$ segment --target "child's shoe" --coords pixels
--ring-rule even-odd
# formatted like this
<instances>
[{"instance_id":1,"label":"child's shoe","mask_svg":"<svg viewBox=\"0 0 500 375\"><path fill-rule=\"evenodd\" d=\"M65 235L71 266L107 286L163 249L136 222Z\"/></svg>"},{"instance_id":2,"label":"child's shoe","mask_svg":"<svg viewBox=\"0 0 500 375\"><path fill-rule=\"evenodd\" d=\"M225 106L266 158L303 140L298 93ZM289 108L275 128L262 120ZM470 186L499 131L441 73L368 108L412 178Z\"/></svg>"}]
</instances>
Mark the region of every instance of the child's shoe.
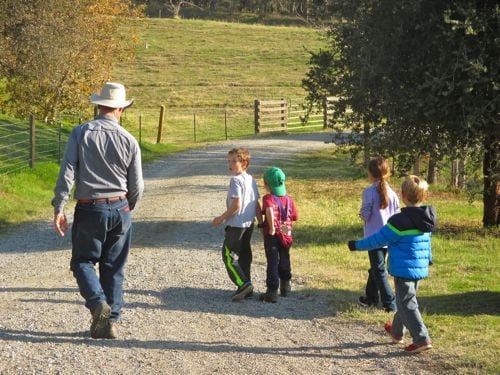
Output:
<instances>
[{"instance_id":1,"label":"child's shoe","mask_svg":"<svg viewBox=\"0 0 500 375\"><path fill-rule=\"evenodd\" d=\"M289 280L280 279L280 293L282 297L286 297L291 291L291 281Z\"/></svg>"},{"instance_id":2,"label":"child's shoe","mask_svg":"<svg viewBox=\"0 0 500 375\"><path fill-rule=\"evenodd\" d=\"M428 350L432 348L432 343L430 342L425 342L427 343L416 344L412 344L405 347L405 351L409 353L418 353L423 351Z\"/></svg>"},{"instance_id":3,"label":"child's shoe","mask_svg":"<svg viewBox=\"0 0 500 375\"><path fill-rule=\"evenodd\" d=\"M242 300L248 295L253 292L253 286L251 282L248 282L243 285L237 289L237 291L233 294L232 299L233 302L241 301Z\"/></svg>"},{"instance_id":4,"label":"child's shoe","mask_svg":"<svg viewBox=\"0 0 500 375\"><path fill-rule=\"evenodd\" d=\"M277 290L273 290L268 288L265 293L260 294L259 296L259 300L262 301L267 302L276 303L278 298L278 294Z\"/></svg>"},{"instance_id":5,"label":"child's shoe","mask_svg":"<svg viewBox=\"0 0 500 375\"><path fill-rule=\"evenodd\" d=\"M402 337L394 336L392 333L392 324L391 322L387 322L386 324L385 322L384 328L386 332L391 339L392 339L393 343L402 344L404 343L404 341ZM406 351L406 348L405 349Z\"/></svg>"}]
</instances>

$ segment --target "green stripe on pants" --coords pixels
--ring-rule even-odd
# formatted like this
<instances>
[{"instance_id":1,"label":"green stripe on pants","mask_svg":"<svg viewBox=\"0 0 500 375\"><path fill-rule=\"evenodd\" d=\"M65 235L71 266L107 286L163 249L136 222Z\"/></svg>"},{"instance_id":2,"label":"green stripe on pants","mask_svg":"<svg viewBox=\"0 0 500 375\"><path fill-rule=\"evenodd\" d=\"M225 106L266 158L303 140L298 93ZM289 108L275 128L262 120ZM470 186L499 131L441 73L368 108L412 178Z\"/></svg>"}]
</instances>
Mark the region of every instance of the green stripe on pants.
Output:
<instances>
[{"instance_id":1,"label":"green stripe on pants","mask_svg":"<svg viewBox=\"0 0 500 375\"><path fill-rule=\"evenodd\" d=\"M244 283L240 276L234 267L232 263L232 259L230 249L226 246L225 247L226 267L229 269L235 278L238 287L241 287Z\"/></svg>"}]
</instances>

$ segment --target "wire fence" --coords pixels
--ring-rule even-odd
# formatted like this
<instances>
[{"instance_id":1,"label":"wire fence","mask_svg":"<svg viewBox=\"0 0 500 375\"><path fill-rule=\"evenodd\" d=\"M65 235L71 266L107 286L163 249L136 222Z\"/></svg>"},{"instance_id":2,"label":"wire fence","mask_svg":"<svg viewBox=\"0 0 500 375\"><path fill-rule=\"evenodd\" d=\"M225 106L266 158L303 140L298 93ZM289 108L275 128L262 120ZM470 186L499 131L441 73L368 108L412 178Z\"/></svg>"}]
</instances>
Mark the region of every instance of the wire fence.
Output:
<instances>
[{"instance_id":1,"label":"wire fence","mask_svg":"<svg viewBox=\"0 0 500 375\"><path fill-rule=\"evenodd\" d=\"M255 132L255 119L254 106L226 107L214 108L162 108L144 108L140 109L133 107L124 112L120 124L131 133L140 143L162 143L167 144L209 142L253 136ZM54 124L47 124L43 122L37 122L33 119L14 122L0 119L0 174L12 173L28 167L35 168L36 163L48 161L59 162L62 158L69 134L73 127L87 120L80 115L64 114ZM293 126L282 130L289 131L315 127L323 127L319 109L314 114L306 113L306 105L299 99L288 99L290 105L288 109Z\"/></svg>"},{"instance_id":2,"label":"wire fence","mask_svg":"<svg viewBox=\"0 0 500 375\"><path fill-rule=\"evenodd\" d=\"M61 131L59 125L36 125L29 120L15 122L11 122L4 120L0 120L0 174L11 173L29 167L34 167L35 162L54 161L60 160L67 138Z\"/></svg>"}]
</instances>

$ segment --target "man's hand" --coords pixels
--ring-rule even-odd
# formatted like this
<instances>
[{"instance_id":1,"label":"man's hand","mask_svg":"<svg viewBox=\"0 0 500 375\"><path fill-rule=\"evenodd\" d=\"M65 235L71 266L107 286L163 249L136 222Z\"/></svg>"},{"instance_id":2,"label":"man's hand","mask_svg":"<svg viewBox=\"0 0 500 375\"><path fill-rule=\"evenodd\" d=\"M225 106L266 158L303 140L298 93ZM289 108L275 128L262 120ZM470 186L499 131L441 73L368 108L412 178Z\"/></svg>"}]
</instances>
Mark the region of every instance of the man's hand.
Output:
<instances>
[{"instance_id":1,"label":"man's hand","mask_svg":"<svg viewBox=\"0 0 500 375\"><path fill-rule=\"evenodd\" d=\"M54 214L54 224L56 232L62 237L64 237L65 233L64 233L68 228L68 224L66 216L64 213Z\"/></svg>"},{"instance_id":2,"label":"man's hand","mask_svg":"<svg viewBox=\"0 0 500 375\"><path fill-rule=\"evenodd\" d=\"M348 247L350 251L355 251L356 249L355 242L354 240L350 240L349 242L348 240Z\"/></svg>"}]
</instances>

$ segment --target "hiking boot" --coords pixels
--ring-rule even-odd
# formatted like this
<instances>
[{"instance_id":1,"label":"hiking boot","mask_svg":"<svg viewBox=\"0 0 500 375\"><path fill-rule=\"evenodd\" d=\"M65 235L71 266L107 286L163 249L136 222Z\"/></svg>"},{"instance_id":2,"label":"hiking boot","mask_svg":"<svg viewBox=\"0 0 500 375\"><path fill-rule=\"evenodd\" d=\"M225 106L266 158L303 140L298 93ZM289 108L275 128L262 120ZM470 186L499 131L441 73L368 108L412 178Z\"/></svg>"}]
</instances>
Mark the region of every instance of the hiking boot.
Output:
<instances>
[{"instance_id":1,"label":"hiking boot","mask_svg":"<svg viewBox=\"0 0 500 375\"><path fill-rule=\"evenodd\" d=\"M268 288L265 293L260 294L259 297L259 301L261 301L275 303L277 302L278 296L277 289L275 289L273 290Z\"/></svg>"},{"instance_id":2,"label":"hiking boot","mask_svg":"<svg viewBox=\"0 0 500 375\"><path fill-rule=\"evenodd\" d=\"M243 300L246 296L253 292L253 286L250 281L238 288L236 292L234 293L232 297L232 301L235 302Z\"/></svg>"},{"instance_id":3,"label":"hiking boot","mask_svg":"<svg viewBox=\"0 0 500 375\"><path fill-rule=\"evenodd\" d=\"M405 347L405 351L409 353L418 353L423 351L428 350L432 348L432 343L430 342L424 342L426 343L416 344L412 344Z\"/></svg>"},{"instance_id":4,"label":"hiking boot","mask_svg":"<svg viewBox=\"0 0 500 375\"><path fill-rule=\"evenodd\" d=\"M392 324L391 322L387 322L386 324L385 322L384 328L387 334L392 340L393 343L402 344L404 343L403 337L399 337L392 334Z\"/></svg>"},{"instance_id":5,"label":"hiking boot","mask_svg":"<svg viewBox=\"0 0 500 375\"><path fill-rule=\"evenodd\" d=\"M286 297L291 291L291 281L289 280L280 279L280 293L282 297Z\"/></svg>"},{"instance_id":6,"label":"hiking boot","mask_svg":"<svg viewBox=\"0 0 500 375\"><path fill-rule=\"evenodd\" d=\"M110 319L109 324L109 328L108 333L106 338L111 339L115 339L117 338L117 334L115 325L115 321L111 321Z\"/></svg>"},{"instance_id":7,"label":"hiking boot","mask_svg":"<svg viewBox=\"0 0 500 375\"><path fill-rule=\"evenodd\" d=\"M94 338L108 338L110 329L110 321L109 321L111 310L110 306L106 302L101 300L91 311L92 317L92 321L90 329L91 337Z\"/></svg>"}]
</instances>

